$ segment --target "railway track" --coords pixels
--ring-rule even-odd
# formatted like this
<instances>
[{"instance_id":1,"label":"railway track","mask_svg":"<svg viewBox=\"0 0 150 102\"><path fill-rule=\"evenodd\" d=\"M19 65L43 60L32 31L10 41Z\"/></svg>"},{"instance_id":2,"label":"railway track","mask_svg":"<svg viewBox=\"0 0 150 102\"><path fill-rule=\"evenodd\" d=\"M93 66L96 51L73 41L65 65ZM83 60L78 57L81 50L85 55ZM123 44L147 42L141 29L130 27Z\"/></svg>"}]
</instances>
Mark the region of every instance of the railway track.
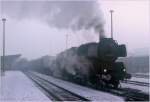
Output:
<instances>
[{"instance_id":1,"label":"railway track","mask_svg":"<svg viewBox=\"0 0 150 102\"><path fill-rule=\"evenodd\" d=\"M140 91L140 90L128 88L120 88L116 89L105 89L102 91L107 92L117 95L118 96L119 96L123 97L125 101L149 101L149 95Z\"/></svg>"},{"instance_id":2,"label":"railway track","mask_svg":"<svg viewBox=\"0 0 150 102\"><path fill-rule=\"evenodd\" d=\"M48 88L46 88L46 91L48 91L50 95L51 93L55 98L55 96L57 97L53 100L62 101L80 101L78 100L82 101L80 100L84 101L88 101L90 100L83 98L85 97L79 96L78 95L67 90L58 86L59 85L56 85L47 80L48 76L44 75L43 76L33 73L35 74L31 73L33 74L29 73L31 74L27 74L31 79L40 85L42 85L41 87L48 87ZM149 101L149 95L145 93L140 91L140 90L128 88L120 88L116 89L108 88L100 88L96 89L98 90L109 93L113 94L117 96L123 97L125 99L123 100L130 101ZM52 89L50 88L49 87L52 87L49 85L51 85L54 86L52 85L56 86L56 87L61 89L65 91L63 92L62 90L62 92L49 92L50 90ZM63 93L65 93L65 95L61 94L63 95L60 94ZM56 94L54 96L53 93L54 93ZM91 88L90 86L87 87ZM66 93L67 91L69 93ZM44 77L45 76L47 77Z\"/></svg>"},{"instance_id":3,"label":"railway track","mask_svg":"<svg viewBox=\"0 0 150 102\"><path fill-rule=\"evenodd\" d=\"M32 73L25 73L26 75L38 85L50 99L56 101L89 101L89 100L76 94L69 91L50 82Z\"/></svg>"},{"instance_id":4,"label":"railway track","mask_svg":"<svg viewBox=\"0 0 150 102\"><path fill-rule=\"evenodd\" d=\"M121 82L123 83L132 84L142 86L150 87L149 83L136 81L126 80Z\"/></svg>"},{"instance_id":5,"label":"railway track","mask_svg":"<svg viewBox=\"0 0 150 102\"><path fill-rule=\"evenodd\" d=\"M149 75L144 75L140 74L142 75L136 74L132 74L133 77L140 78L144 78L149 79Z\"/></svg>"}]
</instances>

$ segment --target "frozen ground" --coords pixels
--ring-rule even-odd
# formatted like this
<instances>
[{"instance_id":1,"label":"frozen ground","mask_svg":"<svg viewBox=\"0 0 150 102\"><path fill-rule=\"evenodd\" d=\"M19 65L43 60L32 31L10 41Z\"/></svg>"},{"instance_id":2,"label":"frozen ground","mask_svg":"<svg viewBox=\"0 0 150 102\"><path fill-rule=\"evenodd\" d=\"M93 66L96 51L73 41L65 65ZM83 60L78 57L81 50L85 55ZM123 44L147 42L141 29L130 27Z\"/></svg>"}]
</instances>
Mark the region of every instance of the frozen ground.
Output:
<instances>
[{"instance_id":1,"label":"frozen ground","mask_svg":"<svg viewBox=\"0 0 150 102\"><path fill-rule=\"evenodd\" d=\"M149 87L136 85L133 84L121 83L121 87L125 88L129 88L141 90L142 92L150 94L149 93Z\"/></svg>"},{"instance_id":2,"label":"frozen ground","mask_svg":"<svg viewBox=\"0 0 150 102\"><path fill-rule=\"evenodd\" d=\"M132 84L125 83L121 83L122 88L123 87L136 89L140 90L146 93L149 93L149 87L145 86L141 86ZM145 78L139 78L133 77L130 79L128 80L141 82L149 83L149 79Z\"/></svg>"},{"instance_id":3,"label":"frozen ground","mask_svg":"<svg viewBox=\"0 0 150 102\"><path fill-rule=\"evenodd\" d=\"M5 76L1 77L1 81L0 79L1 85L0 89L1 93L0 102L13 102L11 101L16 102L16 101L19 102L25 101L28 102L26 101L34 102L32 101L37 102L43 102L50 101L49 98L48 98L33 84L30 79L27 79L29 78L25 76L22 72L18 71L7 71L6 73L5 71Z\"/></svg>"},{"instance_id":4,"label":"frozen ground","mask_svg":"<svg viewBox=\"0 0 150 102\"><path fill-rule=\"evenodd\" d=\"M150 73L135 73L138 75L150 75Z\"/></svg>"},{"instance_id":5,"label":"frozen ground","mask_svg":"<svg viewBox=\"0 0 150 102\"><path fill-rule=\"evenodd\" d=\"M109 102L107 101L112 102L119 102L124 101L122 97L120 97L107 93L99 91L85 87L75 84L65 81L61 80L48 76L43 75L38 73L35 73L45 78L46 79L47 79L51 82L58 85L59 86L64 88L68 90L84 97L85 97L90 100L95 101L102 101Z\"/></svg>"},{"instance_id":6,"label":"frozen ground","mask_svg":"<svg viewBox=\"0 0 150 102\"><path fill-rule=\"evenodd\" d=\"M140 78L132 77L130 80L134 81L143 82L149 83L149 79L147 78Z\"/></svg>"}]
</instances>

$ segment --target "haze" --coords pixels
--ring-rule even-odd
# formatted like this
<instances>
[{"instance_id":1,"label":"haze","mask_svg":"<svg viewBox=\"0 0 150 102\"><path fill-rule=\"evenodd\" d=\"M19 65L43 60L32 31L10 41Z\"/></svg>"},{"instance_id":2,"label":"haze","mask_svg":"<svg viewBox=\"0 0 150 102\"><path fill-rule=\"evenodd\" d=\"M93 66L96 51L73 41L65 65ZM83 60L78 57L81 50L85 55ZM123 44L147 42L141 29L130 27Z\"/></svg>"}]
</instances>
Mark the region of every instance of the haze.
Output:
<instances>
[{"instance_id":1,"label":"haze","mask_svg":"<svg viewBox=\"0 0 150 102\"><path fill-rule=\"evenodd\" d=\"M67 9L63 9L67 6L63 6L59 4L59 6L54 6L49 2L53 1L40 1L40 3L35 3L38 1L34 0L35 1L28 1L28 5L20 5L20 2L15 1L8 1L1 5L1 13L1 17L7 17L6 28L6 54L10 55L11 54L16 54L20 53L24 57L31 59L46 55L55 55L66 49L66 36L68 33L68 43L67 48L80 45L83 43L89 42L98 41L98 32L104 29L105 35L106 37L110 37L110 15L109 10L112 9L114 10L114 39L118 42L127 45L128 52L129 54L134 52L138 49L147 49L148 51L149 43L149 1L145 0L139 1L109 1L101 1L91 4L86 2L90 1L76 1L82 8L74 9L75 7L70 6L70 10L67 10L67 12L60 12ZM43 8L44 2L45 3L50 4L51 10L47 9L50 6ZM12 8L8 6L13 2ZM0 29L2 29L2 22L0 24ZM1 40L2 38L2 30L1 30ZM85 4L83 8L81 4ZM72 12L72 16L70 16L70 12ZM94 29L98 26L98 30ZM92 23L96 20L97 23ZM51 14L47 13L48 10ZM70 5L74 5L72 2ZM22 10L18 10L19 7ZM2 11L2 6L4 7ZM44 9L41 10L40 7ZM29 10L32 8L34 10ZM89 8L93 8L92 10ZM78 17L75 19L73 18ZM2 50L2 43L1 48ZM94 4L94 9L93 7ZM87 16L84 15L89 15Z\"/></svg>"}]
</instances>

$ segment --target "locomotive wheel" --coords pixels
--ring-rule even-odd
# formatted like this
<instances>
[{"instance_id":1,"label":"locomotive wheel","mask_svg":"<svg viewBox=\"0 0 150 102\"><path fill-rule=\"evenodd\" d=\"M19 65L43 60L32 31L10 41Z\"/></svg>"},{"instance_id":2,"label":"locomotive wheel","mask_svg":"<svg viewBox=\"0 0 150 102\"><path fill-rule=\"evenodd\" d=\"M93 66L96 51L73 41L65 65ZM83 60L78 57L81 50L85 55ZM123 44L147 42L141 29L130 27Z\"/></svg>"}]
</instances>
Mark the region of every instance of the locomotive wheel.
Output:
<instances>
[{"instance_id":1,"label":"locomotive wheel","mask_svg":"<svg viewBox=\"0 0 150 102\"><path fill-rule=\"evenodd\" d=\"M114 80L112 84L114 88L118 88L119 86L119 80Z\"/></svg>"},{"instance_id":2,"label":"locomotive wheel","mask_svg":"<svg viewBox=\"0 0 150 102\"><path fill-rule=\"evenodd\" d=\"M86 78L78 77L74 77L74 79L73 80L77 83L81 85L85 85L84 86L88 83L87 82Z\"/></svg>"}]
</instances>

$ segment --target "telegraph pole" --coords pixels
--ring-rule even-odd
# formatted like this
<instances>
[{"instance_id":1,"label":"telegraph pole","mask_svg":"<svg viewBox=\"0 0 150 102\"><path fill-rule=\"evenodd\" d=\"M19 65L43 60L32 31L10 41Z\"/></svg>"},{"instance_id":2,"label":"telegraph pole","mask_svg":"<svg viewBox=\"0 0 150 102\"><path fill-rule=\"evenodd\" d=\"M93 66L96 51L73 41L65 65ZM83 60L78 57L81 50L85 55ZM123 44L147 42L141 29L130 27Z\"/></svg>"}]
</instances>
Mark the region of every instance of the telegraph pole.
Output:
<instances>
[{"instance_id":1,"label":"telegraph pole","mask_svg":"<svg viewBox=\"0 0 150 102\"><path fill-rule=\"evenodd\" d=\"M1 61L2 62L1 65L2 65L1 68L1 75L3 76L4 75L5 61L5 28L6 18L2 18L3 26L3 56L0 58L2 58Z\"/></svg>"},{"instance_id":2,"label":"telegraph pole","mask_svg":"<svg viewBox=\"0 0 150 102\"><path fill-rule=\"evenodd\" d=\"M113 40L113 12L115 11L111 10L110 9L111 17L111 37Z\"/></svg>"},{"instance_id":3,"label":"telegraph pole","mask_svg":"<svg viewBox=\"0 0 150 102\"><path fill-rule=\"evenodd\" d=\"M66 34L66 49L68 49L68 34Z\"/></svg>"}]
</instances>

